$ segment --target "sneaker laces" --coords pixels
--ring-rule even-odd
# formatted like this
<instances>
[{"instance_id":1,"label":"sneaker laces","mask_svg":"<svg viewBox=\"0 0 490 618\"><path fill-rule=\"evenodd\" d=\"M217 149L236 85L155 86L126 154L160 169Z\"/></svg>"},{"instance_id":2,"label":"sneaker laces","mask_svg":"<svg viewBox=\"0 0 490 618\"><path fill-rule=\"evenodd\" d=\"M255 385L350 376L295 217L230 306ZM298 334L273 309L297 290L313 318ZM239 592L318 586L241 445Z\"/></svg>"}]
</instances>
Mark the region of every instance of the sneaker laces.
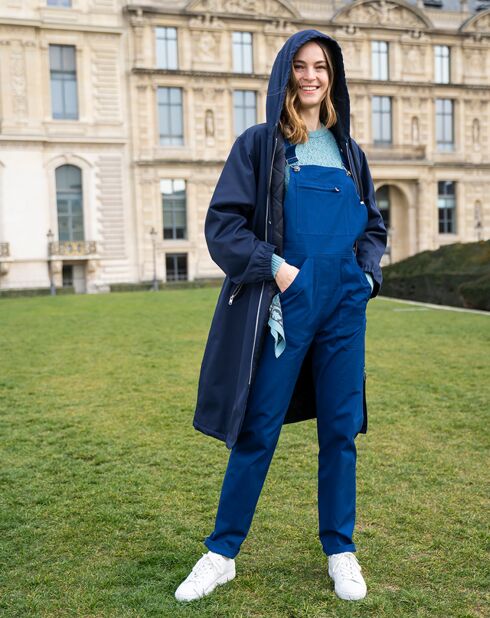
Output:
<instances>
[{"instance_id":1,"label":"sneaker laces","mask_svg":"<svg viewBox=\"0 0 490 618\"><path fill-rule=\"evenodd\" d=\"M193 568L188 578L188 581L193 581L198 580L200 576L210 572L216 574L217 570L212 558L208 553L203 553L202 557L198 561Z\"/></svg>"},{"instance_id":2,"label":"sneaker laces","mask_svg":"<svg viewBox=\"0 0 490 618\"><path fill-rule=\"evenodd\" d=\"M332 574L339 572L342 577L356 582L360 582L360 575L361 567L357 559L353 553L347 552L342 554L337 558L334 561L332 568Z\"/></svg>"}]
</instances>

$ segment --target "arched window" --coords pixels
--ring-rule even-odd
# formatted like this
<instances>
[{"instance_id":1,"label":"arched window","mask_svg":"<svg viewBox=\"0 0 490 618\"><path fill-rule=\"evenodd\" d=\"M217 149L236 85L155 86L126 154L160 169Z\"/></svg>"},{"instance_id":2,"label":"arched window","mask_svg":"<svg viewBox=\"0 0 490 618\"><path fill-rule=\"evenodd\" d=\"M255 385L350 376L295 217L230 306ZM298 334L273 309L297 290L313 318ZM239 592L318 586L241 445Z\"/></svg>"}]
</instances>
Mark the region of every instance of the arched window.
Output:
<instances>
[{"instance_id":1,"label":"arched window","mask_svg":"<svg viewBox=\"0 0 490 618\"><path fill-rule=\"evenodd\" d=\"M64 165L59 167L55 170L57 203L58 225L58 237L59 241L73 241L84 240L83 206L83 202L81 178L81 169L72 165Z\"/></svg>"},{"instance_id":2,"label":"arched window","mask_svg":"<svg viewBox=\"0 0 490 618\"><path fill-rule=\"evenodd\" d=\"M389 185L382 185L376 192L376 203L381 214L386 228L388 230L390 226L390 204Z\"/></svg>"}]
</instances>

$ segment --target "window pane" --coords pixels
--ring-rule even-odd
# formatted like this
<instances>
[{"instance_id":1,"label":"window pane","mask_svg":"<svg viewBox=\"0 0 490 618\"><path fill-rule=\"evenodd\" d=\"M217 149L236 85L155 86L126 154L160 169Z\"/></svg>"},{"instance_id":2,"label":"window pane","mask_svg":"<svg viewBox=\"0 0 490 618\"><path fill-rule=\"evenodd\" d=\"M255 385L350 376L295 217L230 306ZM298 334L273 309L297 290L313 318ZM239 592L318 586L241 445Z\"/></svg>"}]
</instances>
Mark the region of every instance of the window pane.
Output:
<instances>
[{"instance_id":1,"label":"window pane","mask_svg":"<svg viewBox=\"0 0 490 618\"><path fill-rule=\"evenodd\" d=\"M178 65L177 52L177 32L176 28L170 27L157 27L155 31L156 35L156 42L157 68L176 69Z\"/></svg>"},{"instance_id":2,"label":"window pane","mask_svg":"<svg viewBox=\"0 0 490 618\"><path fill-rule=\"evenodd\" d=\"M47 6L63 7L67 7L70 8L71 6L71 0L47 0Z\"/></svg>"},{"instance_id":3,"label":"window pane","mask_svg":"<svg viewBox=\"0 0 490 618\"><path fill-rule=\"evenodd\" d=\"M253 72L253 55L252 34L248 32L232 32L232 46L233 68L234 72L249 73Z\"/></svg>"},{"instance_id":4,"label":"window pane","mask_svg":"<svg viewBox=\"0 0 490 618\"><path fill-rule=\"evenodd\" d=\"M56 45L49 45L49 50L50 70L61 70L61 51L60 46Z\"/></svg>"},{"instance_id":5,"label":"window pane","mask_svg":"<svg viewBox=\"0 0 490 618\"><path fill-rule=\"evenodd\" d=\"M66 115L71 117L75 117L78 115L77 102L77 96L76 81L64 81L64 89L65 111Z\"/></svg>"},{"instance_id":6,"label":"window pane","mask_svg":"<svg viewBox=\"0 0 490 618\"><path fill-rule=\"evenodd\" d=\"M56 169L55 175L57 198L58 224L58 236L60 241L77 240L84 240L83 212L83 206L81 180L81 170L75 166L69 165L65 165Z\"/></svg>"},{"instance_id":7,"label":"window pane","mask_svg":"<svg viewBox=\"0 0 490 618\"><path fill-rule=\"evenodd\" d=\"M78 117L78 113L75 54L75 47L71 46L55 45L49 45L50 68L52 107L52 114L54 118L69 118L73 119Z\"/></svg>"},{"instance_id":8,"label":"window pane","mask_svg":"<svg viewBox=\"0 0 490 618\"><path fill-rule=\"evenodd\" d=\"M180 104L181 102L181 90L178 88L170 88L170 93L169 91L170 99L170 103L173 104Z\"/></svg>"},{"instance_id":9,"label":"window pane","mask_svg":"<svg viewBox=\"0 0 490 618\"><path fill-rule=\"evenodd\" d=\"M64 71L75 71L76 66L75 63L75 49L73 46L69 46L63 45L61 48L62 55L61 56L62 63L62 67Z\"/></svg>"},{"instance_id":10,"label":"window pane","mask_svg":"<svg viewBox=\"0 0 490 618\"><path fill-rule=\"evenodd\" d=\"M62 85L60 81L56 79L52 79L51 82L52 111L53 118L62 117L63 115L63 102Z\"/></svg>"},{"instance_id":11,"label":"window pane","mask_svg":"<svg viewBox=\"0 0 490 618\"><path fill-rule=\"evenodd\" d=\"M164 226L163 237L167 239L174 238L185 238L186 222L186 209L185 180L181 179L161 179L160 184L162 191L163 224Z\"/></svg>"}]
</instances>

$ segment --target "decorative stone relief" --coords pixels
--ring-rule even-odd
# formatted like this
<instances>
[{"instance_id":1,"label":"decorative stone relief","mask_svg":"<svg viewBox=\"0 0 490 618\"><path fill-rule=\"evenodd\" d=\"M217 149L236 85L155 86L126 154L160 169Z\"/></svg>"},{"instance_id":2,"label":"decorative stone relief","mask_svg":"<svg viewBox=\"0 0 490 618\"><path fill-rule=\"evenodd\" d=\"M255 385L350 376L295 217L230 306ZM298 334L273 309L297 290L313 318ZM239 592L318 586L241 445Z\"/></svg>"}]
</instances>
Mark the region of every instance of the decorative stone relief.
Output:
<instances>
[{"instance_id":1,"label":"decorative stone relief","mask_svg":"<svg viewBox=\"0 0 490 618\"><path fill-rule=\"evenodd\" d=\"M214 125L214 114L212 110L211 109L207 109L205 113L205 135L207 138L210 137L214 137L215 126Z\"/></svg>"},{"instance_id":2,"label":"decorative stone relief","mask_svg":"<svg viewBox=\"0 0 490 618\"><path fill-rule=\"evenodd\" d=\"M192 56L195 61L213 64L220 62L220 53L221 33L205 31L203 32L192 32L193 48L193 52Z\"/></svg>"},{"instance_id":3,"label":"decorative stone relief","mask_svg":"<svg viewBox=\"0 0 490 618\"><path fill-rule=\"evenodd\" d=\"M397 26L405 28L412 27L425 29L429 26L428 22L412 10L399 4L385 0L374 0L376 1L361 2L350 5L345 9L340 11L334 18L334 23L342 22L357 23L364 23L374 25Z\"/></svg>"},{"instance_id":4,"label":"decorative stone relief","mask_svg":"<svg viewBox=\"0 0 490 618\"><path fill-rule=\"evenodd\" d=\"M466 21L461 27L461 31L470 32L490 34L490 9L484 12L473 16Z\"/></svg>"},{"instance_id":5,"label":"decorative stone relief","mask_svg":"<svg viewBox=\"0 0 490 618\"><path fill-rule=\"evenodd\" d=\"M342 52L346 73L349 72L358 73L363 71L362 52L362 41L357 41L349 40L342 43Z\"/></svg>"},{"instance_id":6,"label":"decorative stone relief","mask_svg":"<svg viewBox=\"0 0 490 618\"><path fill-rule=\"evenodd\" d=\"M418 117L414 116L413 116L411 120L411 141L413 145L418 145L419 143L420 136L419 131L419 121Z\"/></svg>"},{"instance_id":7,"label":"decorative stone relief","mask_svg":"<svg viewBox=\"0 0 490 618\"><path fill-rule=\"evenodd\" d=\"M485 77L487 73L488 49L476 48L467 48L463 50L464 66L464 73L466 76L477 77Z\"/></svg>"},{"instance_id":8,"label":"decorative stone relief","mask_svg":"<svg viewBox=\"0 0 490 618\"><path fill-rule=\"evenodd\" d=\"M264 27L264 33L268 35L280 35L284 37L284 39L288 38L292 34L296 32L297 30L291 23L283 19L279 19L271 22L267 22Z\"/></svg>"},{"instance_id":9,"label":"decorative stone relief","mask_svg":"<svg viewBox=\"0 0 490 618\"><path fill-rule=\"evenodd\" d=\"M28 111L27 98L27 89L25 60L24 49L17 41L12 46L10 57L10 85L12 96L12 107L14 115L18 118L26 116Z\"/></svg>"},{"instance_id":10,"label":"decorative stone relief","mask_svg":"<svg viewBox=\"0 0 490 618\"><path fill-rule=\"evenodd\" d=\"M479 149L480 145L480 122L478 118L474 118L472 122L472 143L474 150Z\"/></svg>"},{"instance_id":11,"label":"decorative stone relief","mask_svg":"<svg viewBox=\"0 0 490 618\"><path fill-rule=\"evenodd\" d=\"M193 91L195 102L195 116L196 126L195 135L197 148L202 152L207 148L212 148L212 159L218 155L215 151L216 141L222 141L225 132L221 129L216 136L216 126L220 127L224 127L225 117L223 106L225 88L211 88L203 82L198 81Z\"/></svg>"},{"instance_id":12,"label":"decorative stone relief","mask_svg":"<svg viewBox=\"0 0 490 618\"><path fill-rule=\"evenodd\" d=\"M217 18L216 16L208 14L203 15L199 15L190 19L189 22L189 29L205 29L224 30L224 22Z\"/></svg>"},{"instance_id":13,"label":"decorative stone relief","mask_svg":"<svg viewBox=\"0 0 490 618\"><path fill-rule=\"evenodd\" d=\"M419 45L412 45L410 46L404 46L403 63L403 71L404 75L423 75L426 70L426 48Z\"/></svg>"},{"instance_id":14,"label":"decorative stone relief","mask_svg":"<svg viewBox=\"0 0 490 618\"><path fill-rule=\"evenodd\" d=\"M266 56L265 63L266 71L269 72L271 71L274 60L284 43L287 37L283 36L267 36L265 40L266 50Z\"/></svg>"},{"instance_id":15,"label":"decorative stone relief","mask_svg":"<svg viewBox=\"0 0 490 618\"><path fill-rule=\"evenodd\" d=\"M281 17L288 18L300 16L284 4L277 0L196 0L191 2L187 5L186 10L202 13L252 15L257 15L269 17Z\"/></svg>"}]
</instances>

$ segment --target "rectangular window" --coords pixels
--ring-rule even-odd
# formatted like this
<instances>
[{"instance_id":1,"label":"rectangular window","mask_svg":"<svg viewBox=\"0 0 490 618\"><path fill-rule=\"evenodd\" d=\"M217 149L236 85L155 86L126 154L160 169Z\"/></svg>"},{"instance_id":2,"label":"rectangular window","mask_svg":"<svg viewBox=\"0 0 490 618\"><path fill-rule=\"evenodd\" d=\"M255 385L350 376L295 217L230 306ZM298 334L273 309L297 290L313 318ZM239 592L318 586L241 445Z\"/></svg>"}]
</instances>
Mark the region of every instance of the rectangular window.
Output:
<instances>
[{"instance_id":1,"label":"rectangular window","mask_svg":"<svg viewBox=\"0 0 490 618\"><path fill-rule=\"evenodd\" d=\"M235 136L240 135L247 128L257 123L256 116L256 92L247 90L238 90L233 92L234 124Z\"/></svg>"},{"instance_id":2,"label":"rectangular window","mask_svg":"<svg viewBox=\"0 0 490 618\"><path fill-rule=\"evenodd\" d=\"M383 80L388 80L389 71L388 50L388 43L384 41L372 41L371 44L372 74L372 79Z\"/></svg>"},{"instance_id":3,"label":"rectangular window","mask_svg":"<svg viewBox=\"0 0 490 618\"><path fill-rule=\"evenodd\" d=\"M183 280L187 280L188 276L187 265L187 253L179 254L166 254L166 280L169 281Z\"/></svg>"},{"instance_id":4,"label":"rectangular window","mask_svg":"<svg viewBox=\"0 0 490 618\"><path fill-rule=\"evenodd\" d=\"M438 202L439 224L439 233L456 233L456 215L455 192L455 181L438 181Z\"/></svg>"},{"instance_id":5,"label":"rectangular window","mask_svg":"<svg viewBox=\"0 0 490 618\"><path fill-rule=\"evenodd\" d=\"M78 119L77 83L76 68L76 55L74 46L60 45L49 45L50 76L51 86L52 108L52 117L56 119Z\"/></svg>"},{"instance_id":6,"label":"rectangular window","mask_svg":"<svg viewBox=\"0 0 490 618\"><path fill-rule=\"evenodd\" d=\"M436 142L438 150L446 151L450 151L454 149L454 133L453 129L454 125L453 118L453 101L450 99L436 99Z\"/></svg>"},{"instance_id":7,"label":"rectangular window","mask_svg":"<svg viewBox=\"0 0 490 618\"><path fill-rule=\"evenodd\" d=\"M248 32L232 32L233 58L233 71L240 73L253 73L253 58L252 37L252 33Z\"/></svg>"},{"instance_id":8,"label":"rectangular window","mask_svg":"<svg viewBox=\"0 0 490 618\"><path fill-rule=\"evenodd\" d=\"M161 179L160 184L163 220L163 239L184 239L187 237L186 228L186 185L185 180L179 179Z\"/></svg>"},{"instance_id":9,"label":"rectangular window","mask_svg":"<svg viewBox=\"0 0 490 618\"><path fill-rule=\"evenodd\" d=\"M372 118L373 138L374 144L392 144L392 122L391 97L385 96L372 96Z\"/></svg>"},{"instance_id":10,"label":"rectangular window","mask_svg":"<svg viewBox=\"0 0 490 618\"><path fill-rule=\"evenodd\" d=\"M183 123L182 100L182 89L178 87L159 87L157 92L159 125L159 141L160 145L179 145L183 144Z\"/></svg>"},{"instance_id":11,"label":"rectangular window","mask_svg":"<svg viewBox=\"0 0 490 618\"><path fill-rule=\"evenodd\" d=\"M445 45L436 45L434 48L434 53L435 67L434 71L436 83L450 83L450 48Z\"/></svg>"},{"instance_id":12,"label":"rectangular window","mask_svg":"<svg viewBox=\"0 0 490 618\"><path fill-rule=\"evenodd\" d=\"M60 7L64 7L71 8L71 0L47 0L47 6Z\"/></svg>"},{"instance_id":13,"label":"rectangular window","mask_svg":"<svg viewBox=\"0 0 490 618\"><path fill-rule=\"evenodd\" d=\"M157 68L166 69L178 69L177 35L177 29L173 27L156 27L156 50Z\"/></svg>"}]
</instances>

